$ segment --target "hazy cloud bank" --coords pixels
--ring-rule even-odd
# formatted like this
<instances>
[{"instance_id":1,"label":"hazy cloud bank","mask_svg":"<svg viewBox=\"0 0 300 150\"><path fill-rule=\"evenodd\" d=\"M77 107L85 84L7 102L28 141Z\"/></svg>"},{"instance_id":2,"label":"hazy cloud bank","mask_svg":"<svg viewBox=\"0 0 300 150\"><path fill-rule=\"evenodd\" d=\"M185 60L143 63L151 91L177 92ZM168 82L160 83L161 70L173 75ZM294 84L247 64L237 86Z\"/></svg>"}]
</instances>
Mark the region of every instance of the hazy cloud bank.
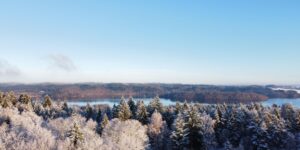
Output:
<instances>
[{"instance_id":1,"label":"hazy cloud bank","mask_svg":"<svg viewBox=\"0 0 300 150\"><path fill-rule=\"evenodd\" d=\"M10 77L13 76L20 76L21 74L21 72L19 68L18 67L11 64L5 60L1 59L0 60L0 76Z\"/></svg>"},{"instance_id":2,"label":"hazy cloud bank","mask_svg":"<svg viewBox=\"0 0 300 150\"><path fill-rule=\"evenodd\" d=\"M54 55L49 55L48 57L52 66L54 66L54 67L64 71L69 72L76 70L76 67L73 61L67 56L60 54L56 54Z\"/></svg>"}]
</instances>

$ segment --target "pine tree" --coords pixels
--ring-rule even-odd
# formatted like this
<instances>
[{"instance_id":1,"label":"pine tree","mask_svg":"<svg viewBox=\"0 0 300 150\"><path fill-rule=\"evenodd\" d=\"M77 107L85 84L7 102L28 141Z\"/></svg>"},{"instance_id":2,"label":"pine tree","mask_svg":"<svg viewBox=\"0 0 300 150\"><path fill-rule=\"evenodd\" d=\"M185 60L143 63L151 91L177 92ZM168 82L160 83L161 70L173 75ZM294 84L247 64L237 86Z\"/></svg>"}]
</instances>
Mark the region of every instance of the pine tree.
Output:
<instances>
[{"instance_id":1,"label":"pine tree","mask_svg":"<svg viewBox=\"0 0 300 150\"><path fill-rule=\"evenodd\" d=\"M10 91L12 92L8 92L7 96L11 104L14 106L17 104L17 98L14 93L15 92Z\"/></svg>"},{"instance_id":2,"label":"pine tree","mask_svg":"<svg viewBox=\"0 0 300 150\"><path fill-rule=\"evenodd\" d=\"M179 113L173 124L173 131L170 137L172 141L172 149L173 149L177 150L176 149L180 150L183 149L184 142L184 138L185 139L187 135L184 133L187 133L188 127L187 129L186 124L182 113Z\"/></svg>"},{"instance_id":3,"label":"pine tree","mask_svg":"<svg viewBox=\"0 0 300 150\"><path fill-rule=\"evenodd\" d=\"M137 105L136 118L138 120L143 124L147 124L148 122L148 113L143 101L138 101Z\"/></svg>"},{"instance_id":4,"label":"pine tree","mask_svg":"<svg viewBox=\"0 0 300 150\"><path fill-rule=\"evenodd\" d=\"M156 150L165 149L167 144L167 140L166 137L169 137L169 133L168 133L166 124L162 119L162 118L161 114L157 111L155 110L151 117L151 120L149 125L148 132L149 137L151 146L153 150Z\"/></svg>"},{"instance_id":5,"label":"pine tree","mask_svg":"<svg viewBox=\"0 0 300 150\"><path fill-rule=\"evenodd\" d=\"M69 137L72 144L72 146L74 146L75 148L79 148L78 147L84 140L83 134L80 130L78 125L76 124L78 123L74 123L72 128L71 129L68 133L67 136Z\"/></svg>"},{"instance_id":6,"label":"pine tree","mask_svg":"<svg viewBox=\"0 0 300 150\"><path fill-rule=\"evenodd\" d=\"M86 110L86 121L87 121L92 118L93 118L93 111L92 107L88 104L87 103Z\"/></svg>"},{"instance_id":7,"label":"pine tree","mask_svg":"<svg viewBox=\"0 0 300 150\"><path fill-rule=\"evenodd\" d=\"M205 149L205 146L203 137L203 133L201 133L201 128L203 124L203 123L197 110L195 107L191 107L189 111L187 112L185 117L186 119L187 126L189 130L185 130L185 133L183 134L187 135L185 139L184 138L185 144L185 146L190 149Z\"/></svg>"},{"instance_id":8,"label":"pine tree","mask_svg":"<svg viewBox=\"0 0 300 150\"><path fill-rule=\"evenodd\" d=\"M163 112L163 117L166 122L167 125L170 129L172 127L172 123L174 122L175 117L175 113L173 109L173 107L167 107L164 113Z\"/></svg>"},{"instance_id":9,"label":"pine tree","mask_svg":"<svg viewBox=\"0 0 300 150\"><path fill-rule=\"evenodd\" d=\"M6 97L5 97L2 103L2 107L5 108L11 107L10 106L11 104L10 103Z\"/></svg>"},{"instance_id":10,"label":"pine tree","mask_svg":"<svg viewBox=\"0 0 300 150\"><path fill-rule=\"evenodd\" d=\"M163 113L163 105L160 101L159 97L157 96L150 102L148 108L149 106L149 111L151 115L155 110L156 110L161 113Z\"/></svg>"},{"instance_id":11,"label":"pine tree","mask_svg":"<svg viewBox=\"0 0 300 150\"><path fill-rule=\"evenodd\" d=\"M182 109L185 111L189 110L189 105L186 100L185 100L183 104Z\"/></svg>"},{"instance_id":12,"label":"pine tree","mask_svg":"<svg viewBox=\"0 0 300 150\"><path fill-rule=\"evenodd\" d=\"M44 98L44 100L43 107L46 108L51 108L52 104L52 100L51 100L50 96L46 95Z\"/></svg>"},{"instance_id":13,"label":"pine tree","mask_svg":"<svg viewBox=\"0 0 300 150\"><path fill-rule=\"evenodd\" d=\"M19 97L18 102L22 104L30 104L31 103L31 99L30 96L29 96L26 94L21 94Z\"/></svg>"},{"instance_id":14,"label":"pine tree","mask_svg":"<svg viewBox=\"0 0 300 150\"><path fill-rule=\"evenodd\" d=\"M112 110L112 118L118 118L119 106L120 105L115 105L114 103Z\"/></svg>"},{"instance_id":15,"label":"pine tree","mask_svg":"<svg viewBox=\"0 0 300 150\"><path fill-rule=\"evenodd\" d=\"M130 110L132 113L132 118L135 118L136 116L136 111L137 107L132 97L130 97L128 101L128 103Z\"/></svg>"},{"instance_id":16,"label":"pine tree","mask_svg":"<svg viewBox=\"0 0 300 150\"><path fill-rule=\"evenodd\" d=\"M69 112L69 108L67 102L64 102L62 106L62 110L66 111L68 113Z\"/></svg>"},{"instance_id":17,"label":"pine tree","mask_svg":"<svg viewBox=\"0 0 300 150\"><path fill-rule=\"evenodd\" d=\"M130 119L130 118L132 114L129 107L124 98L122 98L119 105L118 116L118 118L122 121L124 121Z\"/></svg>"},{"instance_id":18,"label":"pine tree","mask_svg":"<svg viewBox=\"0 0 300 150\"><path fill-rule=\"evenodd\" d=\"M106 116L106 112L103 116L103 118L101 122L101 124L100 122L97 130L97 131L101 136L102 132L107 125L109 125L109 120L107 114Z\"/></svg>"},{"instance_id":19,"label":"pine tree","mask_svg":"<svg viewBox=\"0 0 300 150\"><path fill-rule=\"evenodd\" d=\"M182 107L180 103L178 102L176 102L175 107L175 111L176 115L180 113L181 111L182 113Z\"/></svg>"},{"instance_id":20,"label":"pine tree","mask_svg":"<svg viewBox=\"0 0 300 150\"><path fill-rule=\"evenodd\" d=\"M97 123L100 123L102 119L102 112L100 108L97 113L96 120Z\"/></svg>"},{"instance_id":21,"label":"pine tree","mask_svg":"<svg viewBox=\"0 0 300 150\"><path fill-rule=\"evenodd\" d=\"M232 108L230 112L229 111L228 120L226 126L226 127L228 131L228 139L232 146L235 148L239 146L242 137L243 131L242 121L241 119L243 118L240 118L242 113L237 111L235 108Z\"/></svg>"}]
</instances>

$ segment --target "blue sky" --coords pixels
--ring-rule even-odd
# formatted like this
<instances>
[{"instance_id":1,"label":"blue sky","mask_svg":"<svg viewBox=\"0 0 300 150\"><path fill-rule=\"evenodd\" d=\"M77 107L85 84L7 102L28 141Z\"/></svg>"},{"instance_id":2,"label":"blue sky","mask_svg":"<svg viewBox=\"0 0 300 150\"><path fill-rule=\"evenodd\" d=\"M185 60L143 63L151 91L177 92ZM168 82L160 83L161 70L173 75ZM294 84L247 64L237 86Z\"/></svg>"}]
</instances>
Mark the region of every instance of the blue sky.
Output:
<instances>
[{"instance_id":1,"label":"blue sky","mask_svg":"<svg viewBox=\"0 0 300 150\"><path fill-rule=\"evenodd\" d=\"M241 1L167 1L92 1L67 0L35 1L12 1L0 1L0 82L23 82L28 83L49 82L151 82L213 84L300 84L300 16L300 1L263 0Z\"/></svg>"}]
</instances>

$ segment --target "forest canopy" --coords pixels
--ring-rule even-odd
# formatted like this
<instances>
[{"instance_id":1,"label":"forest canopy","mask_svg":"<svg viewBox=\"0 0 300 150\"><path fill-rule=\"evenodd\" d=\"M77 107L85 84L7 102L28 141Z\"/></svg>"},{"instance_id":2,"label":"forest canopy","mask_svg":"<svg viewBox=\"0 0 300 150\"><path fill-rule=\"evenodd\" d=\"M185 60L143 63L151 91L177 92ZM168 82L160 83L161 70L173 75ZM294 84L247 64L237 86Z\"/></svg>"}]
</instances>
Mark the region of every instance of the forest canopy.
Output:
<instances>
[{"instance_id":1,"label":"forest canopy","mask_svg":"<svg viewBox=\"0 0 300 150\"><path fill-rule=\"evenodd\" d=\"M240 149L252 150L265 149L300 149L300 110L289 104L279 106L265 107L258 103L244 104L210 104L206 105L199 103L191 103L185 102L170 106L163 106L158 97L153 98L149 105L145 105L143 101L135 101L131 98L126 99L123 97L118 105L115 105L111 108L105 105L88 105L83 107L73 106L68 106L66 102L55 101L49 96L45 96L43 100L39 101L33 101L29 95L25 94L17 96L12 92L0 93L0 149L14 149L18 150L41 149L47 150L48 149L101 149L105 150L150 149L156 150L165 149L196 149L210 150L213 149L219 150Z\"/></svg>"}]
</instances>

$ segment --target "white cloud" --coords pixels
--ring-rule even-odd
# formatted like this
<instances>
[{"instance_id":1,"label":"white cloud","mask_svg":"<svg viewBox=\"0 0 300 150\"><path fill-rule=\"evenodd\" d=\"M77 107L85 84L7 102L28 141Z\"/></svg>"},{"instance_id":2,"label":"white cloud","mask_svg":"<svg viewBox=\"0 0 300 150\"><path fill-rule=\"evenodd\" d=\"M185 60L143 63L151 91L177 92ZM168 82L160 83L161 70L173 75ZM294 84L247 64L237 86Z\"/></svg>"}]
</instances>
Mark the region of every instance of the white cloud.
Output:
<instances>
[{"instance_id":1,"label":"white cloud","mask_svg":"<svg viewBox=\"0 0 300 150\"><path fill-rule=\"evenodd\" d=\"M64 55L60 54L56 54L54 55L49 55L48 57L52 66L59 69L64 71L69 72L76 70L76 67L73 61L68 57Z\"/></svg>"},{"instance_id":2,"label":"white cloud","mask_svg":"<svg viewBox=\"0 0 300 150\"><path fill-rule=\"evenodd\" d=\"M21 74L21 72L19 68L18 67L11 64L5 60L0 59L0 76L5 77L11 77L20 76Z\"/></svg>"}]
</instances>

